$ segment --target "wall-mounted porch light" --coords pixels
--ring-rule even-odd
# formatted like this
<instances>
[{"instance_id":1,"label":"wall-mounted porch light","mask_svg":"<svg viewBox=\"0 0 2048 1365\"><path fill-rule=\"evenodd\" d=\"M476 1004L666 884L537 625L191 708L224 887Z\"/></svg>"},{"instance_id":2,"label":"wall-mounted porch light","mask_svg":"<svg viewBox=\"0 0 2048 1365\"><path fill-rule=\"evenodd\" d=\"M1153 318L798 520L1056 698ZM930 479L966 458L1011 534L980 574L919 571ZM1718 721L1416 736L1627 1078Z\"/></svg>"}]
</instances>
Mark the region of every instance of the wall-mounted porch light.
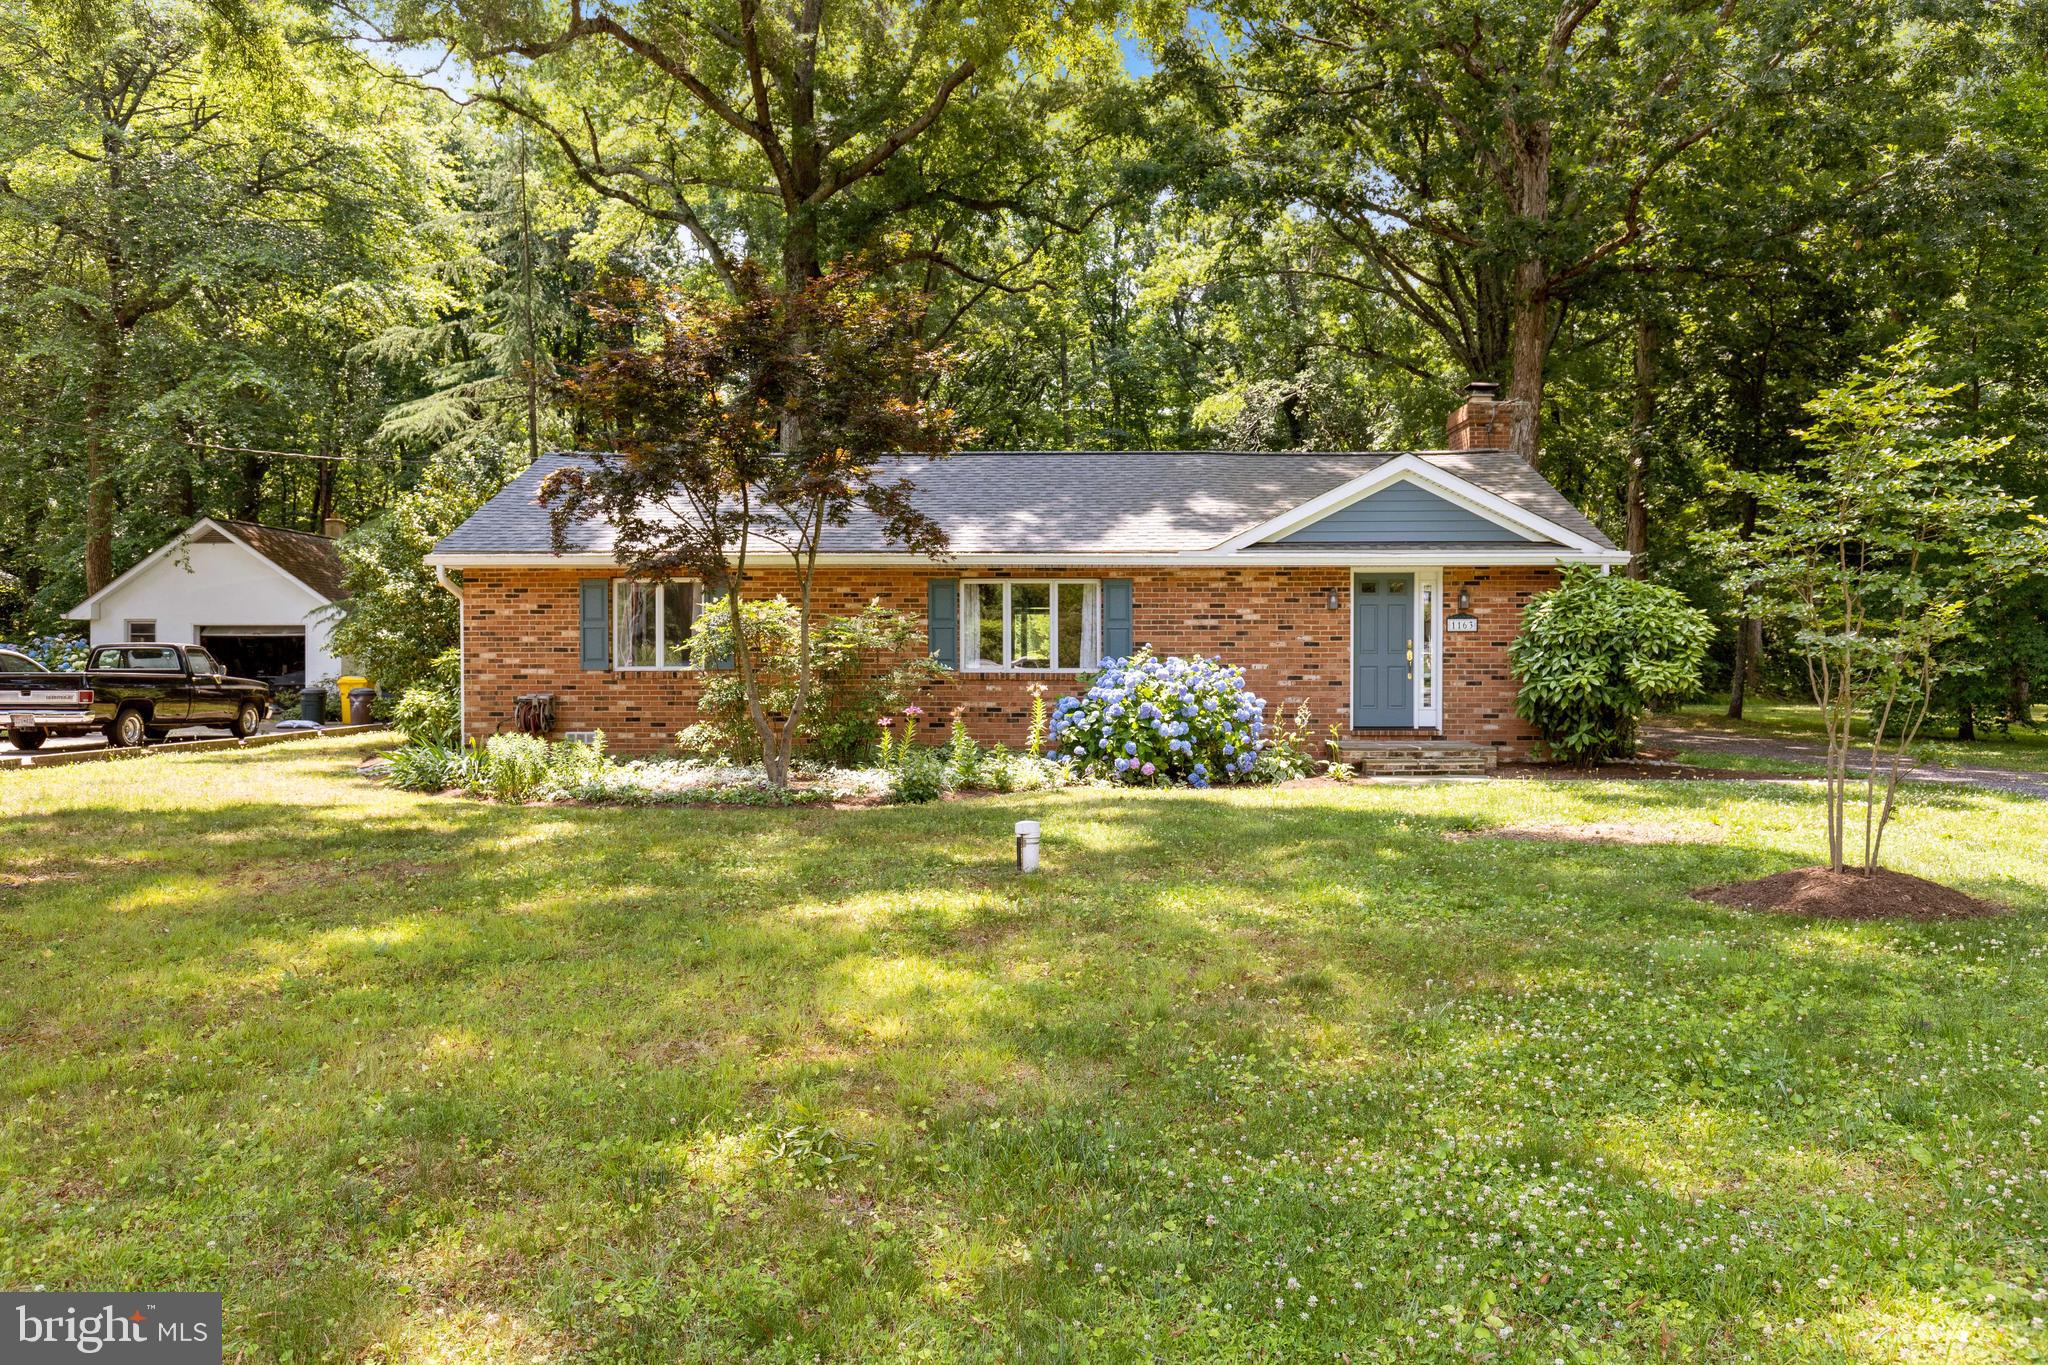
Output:
<instances>
[{"instance_id":1,"label":"wall-mounted porch light","mask_svg":"<svg viewBox=\"0 0 2048 1365\"><path fill-rule=\"evenodd\" d=\"M1339 590L1333 587L1328 591L1326 599L1326 608L1332 610L1338 609L1342 603Z\"/></svg>"}]
</instances>

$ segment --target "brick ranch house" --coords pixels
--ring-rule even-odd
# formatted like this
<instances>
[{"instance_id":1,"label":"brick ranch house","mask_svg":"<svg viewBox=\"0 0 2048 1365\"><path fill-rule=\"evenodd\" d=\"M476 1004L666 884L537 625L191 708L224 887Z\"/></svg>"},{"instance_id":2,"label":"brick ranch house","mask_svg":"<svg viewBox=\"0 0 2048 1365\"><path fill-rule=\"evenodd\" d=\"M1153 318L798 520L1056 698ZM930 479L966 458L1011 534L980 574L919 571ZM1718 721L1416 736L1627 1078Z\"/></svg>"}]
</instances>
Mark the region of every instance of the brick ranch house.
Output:
<instances>
[{"instance_id":1,"label":"brick ranch house","mask_svg":"<svg viewBox=\"0 0 2048 1365\"><path fill-rule=\"evenodd\" d=\"M891 460L915 482L917 504L946 530L950 552L940 561L895 550L859 517L827 534L813 587L820 613L853 614L872 600L923 617L932 653L954 672L924 698L927 737L941 738L956 707L978 740L1020 743L1035 681L1061 694L1098 661L1145 645L1162 654L1211 654L1241 666L1274 720L1307 702L1317 734L1334 721L1351 736L1466 741L1505 757L1525 755L1534 736L1516 716L1507 650L1528 601L1555 583L1560 564L1624 565L1628 557L1521 458L1503 449L1507 406L1477 384L1447 424L1448 450L1392 453L968 452L941 461ZM536 494L542 477L576 455L545 455L433 549L426 562L460 599L464 734L479 737L510 728L517 696L552 693L559 731L601 729L620 752L656 751L693 720L700 679L682 647L703 597L695 583L635 583L613 559L608 527L586 522L558 554ZM762 558L750 572L751 593L794 592L794 574Z\"/></svg>"}]
</instances>

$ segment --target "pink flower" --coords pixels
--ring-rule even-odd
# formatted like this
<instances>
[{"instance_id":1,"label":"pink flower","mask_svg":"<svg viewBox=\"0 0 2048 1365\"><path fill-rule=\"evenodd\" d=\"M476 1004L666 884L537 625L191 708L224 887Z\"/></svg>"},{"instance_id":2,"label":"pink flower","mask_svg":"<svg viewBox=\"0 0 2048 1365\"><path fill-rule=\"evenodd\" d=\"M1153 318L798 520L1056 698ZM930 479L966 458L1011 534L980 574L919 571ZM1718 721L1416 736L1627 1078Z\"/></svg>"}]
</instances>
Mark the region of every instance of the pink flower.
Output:
<instances>
[{"instance_id":1,"label":"pink flower","mask_svg":"<svg viewBox=\"0 0 2048 1365\"><path fill-rule=\"evenodd\" d=\"M885 729L892 725L892 718L886 716L878 718L876 723L881 727Z\"/></svg>"},{"instance_id":2,"label":"pink flower","mask_svg":"<svg viewBox=\"0 0 2048 1365\"><path fill-rule=\"evenodd\" d=\"M913 704L905 707L902 713L907 717L921 717L924 713L921 708Z\"/></svg>"}]
</instances>

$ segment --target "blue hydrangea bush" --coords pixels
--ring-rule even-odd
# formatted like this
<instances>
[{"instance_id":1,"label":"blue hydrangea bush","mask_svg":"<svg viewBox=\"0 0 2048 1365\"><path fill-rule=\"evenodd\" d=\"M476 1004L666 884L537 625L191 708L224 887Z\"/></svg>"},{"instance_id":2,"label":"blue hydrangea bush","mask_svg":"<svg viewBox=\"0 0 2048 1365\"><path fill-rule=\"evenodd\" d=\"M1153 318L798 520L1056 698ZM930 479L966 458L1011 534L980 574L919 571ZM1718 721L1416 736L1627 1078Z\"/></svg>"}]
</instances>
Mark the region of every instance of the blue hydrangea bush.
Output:
<instances>
[{"instance_id":1,"label":"blue hydrangea bush","mask_svg":"<svg viewBox=\"0 0 2048 1365\"><path fill-rule=\"evenodd\" d=\"M1206 657L1157 657L1142 651L1127 658L1106 660L1084 695L1063 697L1056 704L1048 727L1048 757L1068 763L1082 776L1141 785L1183 784L1198 787L1249 780L1264 742L1264 701L1247 689L1241 669Z\"/></svg>"}]
</instances>

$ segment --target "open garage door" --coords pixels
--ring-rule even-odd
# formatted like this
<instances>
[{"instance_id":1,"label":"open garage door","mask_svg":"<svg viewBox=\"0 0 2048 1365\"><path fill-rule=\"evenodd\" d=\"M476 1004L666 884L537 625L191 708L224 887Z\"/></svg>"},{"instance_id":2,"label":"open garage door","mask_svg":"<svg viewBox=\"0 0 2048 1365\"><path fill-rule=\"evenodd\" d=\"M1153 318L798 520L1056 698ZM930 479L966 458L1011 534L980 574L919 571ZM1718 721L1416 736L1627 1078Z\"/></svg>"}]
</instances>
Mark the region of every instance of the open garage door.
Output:
<instances>
[{"instance_id":1,"label":"open garage door","mask_svg":"<svg viewBox=\"0 0 2048 1365\"><path fill-rule=\"evenodd\" d=\"M263 680L275 686L304 686L307 653L304 626L203 626L198 628L199 641L231 675Z\"/></svg>"}]
</instances>

